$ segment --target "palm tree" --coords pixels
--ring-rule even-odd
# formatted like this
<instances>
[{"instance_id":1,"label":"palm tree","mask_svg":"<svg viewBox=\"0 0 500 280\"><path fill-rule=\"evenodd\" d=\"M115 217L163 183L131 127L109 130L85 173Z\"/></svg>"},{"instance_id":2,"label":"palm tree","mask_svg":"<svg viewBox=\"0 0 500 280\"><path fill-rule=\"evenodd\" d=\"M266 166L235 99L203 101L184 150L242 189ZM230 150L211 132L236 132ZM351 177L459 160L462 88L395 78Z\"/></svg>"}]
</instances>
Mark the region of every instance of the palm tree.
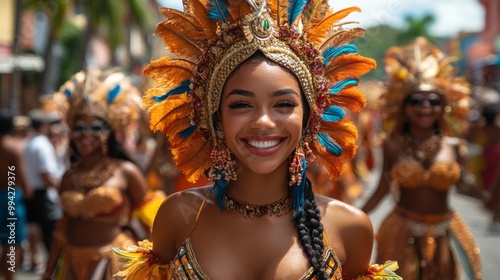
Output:
<instances>
[{"instance_id":1,"label":"palm tree","mask_svg":"<svg viewBox=\"0 0 500 280\"><path fill-rule=\"evenodd\" d=\"M403 45L408 43L412 41L419 36L427 37L426 38L435 44L436 38L429 32L430 26L435 22L435 18L433 14L428 14L420 18L418 18L411 16L407 16L405 19L406 24L406 28L402 30L398 36L398 41L399 45Z\"/></svg>"},{"instance_id":2,"label":"palm tree","mask_svg":"<svg viewBox=\"0 0 500 280\"><path fill-rule=\"evenodd\" d=\"M114 54L117 47L123 42L125 37L128 37L133 26L137 26L142 33L150 34L152 28L150 12L150 8L147 3L139 0L71 0L51 2L51 6L47 6L47 1L43 0L26 0L26 7L33 10L39 10L45 13L48 19L49 25L49 33L46 47L44 57L46 68L43 81L42 93L47 93L55 88L54 82L51 81L50 76L54 71L54 60L52 54L54 43L61 38L63 28L68 19L68 14L83 14L86 20L85 26L81 36L80 47L77 58L76 70L83 69L86 67L86 58L89 41L100 32L105 34L107 44L112 54Z\"/></svg>"}]
</instances>

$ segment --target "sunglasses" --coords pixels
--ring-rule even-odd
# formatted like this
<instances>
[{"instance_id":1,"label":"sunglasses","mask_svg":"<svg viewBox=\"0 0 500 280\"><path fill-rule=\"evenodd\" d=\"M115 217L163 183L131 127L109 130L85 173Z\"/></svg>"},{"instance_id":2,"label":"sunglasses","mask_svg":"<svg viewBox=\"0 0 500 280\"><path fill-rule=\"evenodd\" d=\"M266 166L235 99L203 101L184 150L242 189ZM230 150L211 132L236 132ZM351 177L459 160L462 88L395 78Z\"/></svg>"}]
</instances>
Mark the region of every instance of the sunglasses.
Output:
<instances>
[{"instance_id":1,"label":"sunglasses","mask_svg":"<svg viewBox=\"0 0 500 280\"><path fill-rule=\"evenodd\" d=\"M417 96L413 97L410 97L407 102L410 106L423 106L425 103L426 102L431 106L439 106L442 104L442 100L439 98L432 98L426 99L422 97L418 97Z\"/></svg>"},{"instance_id":2,"label":"sunglasses","mask_svg":"<svg viewBox=\"0 0 500 280\"><path fill-rule=\"evenodd\" d=\"M75 136L79 136L86 132L88 132L93 135L97 136L106 131L107 131L107 127L106 126L103 122L97 121L92 123L88 126L83 123L76 123L73 128L72 131Z\"/></svg>"}]
</instances>

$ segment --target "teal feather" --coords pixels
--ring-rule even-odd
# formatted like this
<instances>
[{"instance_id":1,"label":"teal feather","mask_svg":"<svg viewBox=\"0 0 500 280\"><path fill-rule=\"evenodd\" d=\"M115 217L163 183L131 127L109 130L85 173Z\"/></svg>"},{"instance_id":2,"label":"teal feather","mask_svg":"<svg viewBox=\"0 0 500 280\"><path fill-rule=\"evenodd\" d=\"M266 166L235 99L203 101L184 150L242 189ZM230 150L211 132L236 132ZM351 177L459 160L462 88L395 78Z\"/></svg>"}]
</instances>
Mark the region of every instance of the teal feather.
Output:
<instances>
[{"instance_id":1,"label":"teal feather","mask_svg":"<svg viewBox=\"0 0 500 280\"><path fill-rule=\"evenodd\" d=\"M320 133L318 136L318 140L320 144L326 148L329 153L335 156L339 156L342 155L342 148L329 137L326 133Z\"/></svg>"},{"instance_id":2,"label":"teal feather","mask_svg":"<svg viewBox=\"0 0 500 280\"><path fill-rule=\"evenodd\" d=\"M329 94L333 94L331 95L337 94L343 89L348 86L355 85L357 85L358 81L357 79L353 78L348 78L338 82L330 88Z\"/></svg>"},{"instance_id":3,"label":"teal feather","mask_svg":"<svg viewBox=\"0 0 500 280\"><path fill-rule=\"evenodd\" d=\"M356 46L352 44L348 44L337 47L333 47L331 46L326 49L323 53L324 60L323 64L328 66L329 60L342 54L346 54L357 53L358 50Z\"/></svg>"},{"instance_id":4,"label":"teal feather","mask_svg":"<svg viewBox=\"0 0 500 280\"><path fill-rule=\"evenodd\" d=\"M191 93L192 92L190 88L191 81L189 80L184 80L179 86L174 88L165 94L159 97L158 96L154 96L153 99L155 102L159 102L163 101L169 97L176 94L181 94L187 92L187 93Z\"/></svg>"},{"instance_id":5,"label":"teal feather","mask_svg":"<svg viewBox=\"0 0 500 280\"><path fill-rule=\"evenodd\" d=\"M191 136L194 131L196 131L197 127L196 125L192 125L178 133L183 139L187 139L190 135Z\"/></svg>"},{"instance_id":6,"label":"teal feather","mask_svg":"<svg viewBox=\"0 0 500 280\"><path fill-rule=\"evenodd\" d=\"M217 201L221 210L225 210L225 208L223 202L223 197L227 189L229 181L227 180L226 180L224 172L221 170L218 169L211 171L218 175L215 177L219 177L221 178L214 181L214 185L213 187L215 190L216 201Z\"/></svg>"},{"instance_id":7,"label":"teal feather","mask_svg":"<svg viewBox=\"0 0 500 280\"><path fill-rule=\"evenodd\" d=\"M305 157L303 157L302 162L302 169L301 173L302 179L300 183L298 184L294 184L292 187L292 196L294 207L295 212L293 218L295 219L301 217L306 214L304 213L305 201L305 185L307 180L306 177L306 167L307 163Z\"/></svg>"},{"instance_id":8,"label":"teal feather","mask_svg":"<svg viewBox=\"0 0 500 280\"><path fill-rule=\"evenodd\" d=\"M69 99L71 99L72 93L68 88L65 88L64 92L65 96Z\"/></svg>"},{"instance_id":9,"label":"teal feather","mask_svg":"<svg viewBox=\"0 0 500 280\"><path fill-rule=\"evenodd\" d=\"M329 122L336 122L342 120L345 115L345 111L340 107L336 106L332 106L324 110L322 117L323 120Z\"/></svg>"},{"instance_id":10,"label":"teal feather","mask_svg":"<svg viewBox=\"0 0 500 280\"><path fill-rule=\"evenodd\" d=\"M111 104L115 99L121 91L121 87L120 84L117 84L115 87L108 92L108 95L106 100L107 104Z\"/></svg>"},{"instance_id":11,"label":"teal feather","mask_svg":"<svg viewBox=\"0 0 500 280\"><path fill-rule=\"evenodd\" d=\"M288 20L289 24L292 24L302 12L304 8L304 7L308 2L308 0L290 0L289 3L288 16Z\"/></svg>"},{"instance_id":12,"label":"teal feather","mask_svg":"<svg viewBox=\"0 0 500 280\"><path fill-rule=\"evenodd\" d=\"M229 14L229 12L222 0L211 0L209 5L210 9L208 15L209 19L216 20L220 21L218 22L223 22L228 23L227 18Z\"/></svg>"}]
</instances>

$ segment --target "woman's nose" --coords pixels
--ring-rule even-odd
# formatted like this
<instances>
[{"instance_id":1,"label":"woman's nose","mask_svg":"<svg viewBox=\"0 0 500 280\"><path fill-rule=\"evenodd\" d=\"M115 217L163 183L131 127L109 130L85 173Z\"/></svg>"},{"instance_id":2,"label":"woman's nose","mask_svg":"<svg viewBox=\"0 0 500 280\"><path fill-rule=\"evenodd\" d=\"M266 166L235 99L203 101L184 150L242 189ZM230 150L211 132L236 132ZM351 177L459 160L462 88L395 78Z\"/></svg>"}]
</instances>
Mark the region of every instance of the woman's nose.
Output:
<instances>
[{"instance_id":1,"label":"woman's nose","mask_svg":"<svg viewBox=\"0 0 500 280\"><path fill-rule=\"evenodd\" d=\"M274 127L275 125L273 119L269 113L270 112L260 112L256 117L254 123L253 121L251 127L254 128L265 128Z\"/></svg>"}]
</instances>

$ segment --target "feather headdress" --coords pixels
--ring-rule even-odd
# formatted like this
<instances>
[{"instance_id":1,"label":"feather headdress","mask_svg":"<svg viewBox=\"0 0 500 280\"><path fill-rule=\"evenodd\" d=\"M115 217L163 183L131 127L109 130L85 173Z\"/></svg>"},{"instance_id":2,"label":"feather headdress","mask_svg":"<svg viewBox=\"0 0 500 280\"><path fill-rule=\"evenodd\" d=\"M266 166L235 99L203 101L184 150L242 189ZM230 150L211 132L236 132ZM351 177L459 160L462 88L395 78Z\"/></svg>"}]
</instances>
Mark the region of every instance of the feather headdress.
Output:
<instances>
[{"instance_id":1,"label":"feather headdress","mask_svg":"<svg viewBox=\"0 0 500 280\"><path fill-rule=\"evenodd\" d=\"M90 68L86 71L81 71L72 76L68 81L64 83L54 95L60 96L64 96L68 103L66 115L68 123L72 127L75 118L80 115L90 115L99 117L107 121L115 133L123 132L128 125L140 117L141 105L141 94L124 73L116 71L103 71L97 68Z\"/></svg>"},{"instance_id":2,"label":"feather headdress","mask_svg":"<svg viewBox=\"0 0 500 280\"><path fill-rule=\"evenodd\" d=\"M461 77L455 77L456 68L451 65L455 58L447 56L440 50L423 37L418 37L415 41L403 46L395 46L388 49L384 58L386 75L386 90L381 97L381 107L384 129L388 134L400 134L402 131L404 118L401 117L401 109L406 98L412 93L420 91L436 92L444 98L445 102L443 120L440 124L440 127L446 135L460 135L466 127L470 104L470 85Z\"/></svg>"},{"instance_id":3,"label":"feather headdress","mask_svg":"<svg viewBox=\"0 0 500 280\"><path fill-rule=\"evenodd\" d=\"M365 98L357 88L359 76L376 67L375 61L357 54L357 48L347 42L363 35L363 30L358 28L348 30L343 28L342 19L359 8L350 8L334 12L325 0L183 0L184 12L166 8L160 9L166 20L158 24L156 32L173 56L166 56L152 61L143 73L156 81L156 86L147 91L144 101L150 115L151 130L164 132L170 140L174 160L190 181L195 181L211 166L210 157L211 151L219 144L211 116L218 110L222 89L227 78L236 67L258 51L271 60L290 70L299 81L311 111L304 141L319 160L327 166L333 177L338 177L343 163L355 155L357 132L352 123L344 119L344 108L359 112L365 105ZM311 156L307 156L307 161L312 160Z\"/></svg>"}]
</instances>

